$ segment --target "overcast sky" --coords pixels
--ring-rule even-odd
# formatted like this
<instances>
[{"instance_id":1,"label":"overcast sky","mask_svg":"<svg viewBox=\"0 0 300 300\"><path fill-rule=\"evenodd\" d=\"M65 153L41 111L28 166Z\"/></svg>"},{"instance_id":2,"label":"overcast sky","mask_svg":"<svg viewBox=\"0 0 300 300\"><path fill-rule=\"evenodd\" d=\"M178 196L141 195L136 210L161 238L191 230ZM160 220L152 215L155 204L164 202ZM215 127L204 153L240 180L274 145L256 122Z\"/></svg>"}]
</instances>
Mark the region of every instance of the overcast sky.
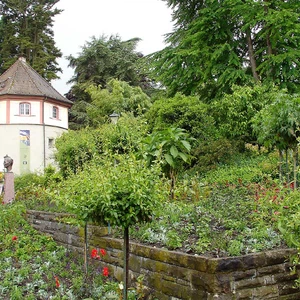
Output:
<instances>
[{"instance_id":1,"label":"overcast sky","mask_svg":"<svg viewBox=\"0 0 300 300\"><path fill-rule=\"evenodd\" d=\"M171 11L162 0L86 0L82 1L74 0L60 0L56 7L64 10L61 14L57 15L54 20L54 35L56 46L63 52L63 58L57 60L64 73L59 75L61 79L50 82L61 94L65 94L71 87L65 83L73 76L73 70L67 67L68 62L64 57L71 54L76 57L81 50L81 48L92 36L99 37L103 34L108 36L118 34L122 40L126 40L137 37L142 39L138 45L137 50L146 55L165 48L164 39L164 35L172 31Z\"/></svg>"}]
</instances>

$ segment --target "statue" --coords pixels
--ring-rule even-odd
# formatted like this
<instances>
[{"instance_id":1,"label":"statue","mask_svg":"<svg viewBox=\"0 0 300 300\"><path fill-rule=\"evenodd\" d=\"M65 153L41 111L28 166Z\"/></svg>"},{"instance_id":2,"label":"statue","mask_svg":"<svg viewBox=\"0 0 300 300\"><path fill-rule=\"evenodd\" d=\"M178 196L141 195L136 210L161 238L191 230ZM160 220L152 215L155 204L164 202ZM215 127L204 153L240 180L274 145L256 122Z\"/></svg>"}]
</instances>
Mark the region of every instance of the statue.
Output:
<instances>
[{"instance_id":1,"label":"statue","mask_svg":"<svg viewBox=\"0 0 300 300\"><path fill-rule=\"evenodd\" d=\"M7 155L5 156L4 157L4 164L3 162L4 168L6 168L7 172L11 172L13 163L13 159Z\"/></svg>"},{"instance_id":2,"label":"statue","mask_svg":"<svg viewBox=\"0 0 300 300\"><path fill-rule=\"evenodd\" d=\"M4 161L3 163L4 167L6 170L4 173L4 192L3 203L5 204L10 203L14 200L15 196L14 187L14 174L12 171L13 159L7 155L5 156L4 157Z\"/></svg>"}]
</instances>

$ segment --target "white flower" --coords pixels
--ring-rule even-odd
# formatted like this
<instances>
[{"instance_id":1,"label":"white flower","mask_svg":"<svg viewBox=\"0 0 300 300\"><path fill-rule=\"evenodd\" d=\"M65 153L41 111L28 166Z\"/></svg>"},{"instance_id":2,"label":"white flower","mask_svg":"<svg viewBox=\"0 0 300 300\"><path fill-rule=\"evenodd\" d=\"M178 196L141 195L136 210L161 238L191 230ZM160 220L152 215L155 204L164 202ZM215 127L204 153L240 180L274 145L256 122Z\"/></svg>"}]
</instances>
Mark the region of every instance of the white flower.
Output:
<instances>
[{"instance_id":1,"label":"white flower","mask_svg":"<svg viewBox=\"0 0 300 300\"><path fill-rule=\"evenodd\" d=\"M122 281L119 285L119 289L122 290L123 290L124 287Z\"/></svg>"}]
</instances>

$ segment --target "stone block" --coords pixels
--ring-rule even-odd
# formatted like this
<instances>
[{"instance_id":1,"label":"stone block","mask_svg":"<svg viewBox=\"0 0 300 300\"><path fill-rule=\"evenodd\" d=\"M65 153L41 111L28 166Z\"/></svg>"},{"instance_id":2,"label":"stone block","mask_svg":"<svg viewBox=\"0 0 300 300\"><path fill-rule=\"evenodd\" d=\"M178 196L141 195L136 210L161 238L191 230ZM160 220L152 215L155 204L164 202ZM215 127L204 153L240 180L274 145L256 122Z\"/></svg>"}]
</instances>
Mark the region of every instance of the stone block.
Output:
<instances>
[{"instance_id":1,"label":"stone block","mask_svg":"<svg viewBox=\"0 0 300 300\"><path fill-rule=\"evenodd\" d=\"M244 268L243 260L239 257L235 258L231 258L219 259L216 268L216 272L228 272L233 271L245 269Z\"/></svg>"},{"instance_id":2,"label":"stone block","mask_svg":"<svg viewBox=\"0 0 300 300\"><path fill-rule=\"evenodd\" d=\"M293 249L274 250L237 257L219 258L210 258L171 251L138 244L139 243L130 243L130 258L129 262L130 274L133 281L140 275L144 275L144 283L156 298L162 300L178 299L183 300L209 300L218 299L223 300L240 299L253 299L257 300L272 299L291 300L300 299L300 291L293 288L294 281L298 275L291 275L289 271L289 256L297 251ZM58 221L62 215L32 211L27 211L27 218L34 228L50 235L60 244L65 246L73 251L83 253L83 228L69 225ZM111 274L121 281L123 280L123 240L112 238L106 235L108 228L88 225L88 237L89 247L104 248L108 254L100 261L93 262L108 265Z\"/></svg>"}]
</instances>

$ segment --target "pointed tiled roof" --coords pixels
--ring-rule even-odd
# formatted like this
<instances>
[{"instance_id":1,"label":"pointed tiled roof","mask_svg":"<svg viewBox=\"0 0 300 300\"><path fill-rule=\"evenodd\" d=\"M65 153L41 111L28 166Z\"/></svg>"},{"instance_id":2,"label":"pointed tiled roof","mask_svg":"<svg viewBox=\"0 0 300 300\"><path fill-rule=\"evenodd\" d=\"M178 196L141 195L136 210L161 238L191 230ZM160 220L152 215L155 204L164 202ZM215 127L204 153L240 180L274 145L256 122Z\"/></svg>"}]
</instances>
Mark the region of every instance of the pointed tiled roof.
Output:
<instances>
[{"instance_id":1,"label":"pointed tiled roof","mask_svg":"<svg viewBox=\"0 0 300 300\"><path fill-rule=\"evenodd\" d=\"M26 58L20 57L15 63L0 76L0 95L15 95L38 96L45 96L66 103L71 104L73 102L64 97L57 91L41 76L28 64L26 62Z\"/></svg>"}]
</instances>

